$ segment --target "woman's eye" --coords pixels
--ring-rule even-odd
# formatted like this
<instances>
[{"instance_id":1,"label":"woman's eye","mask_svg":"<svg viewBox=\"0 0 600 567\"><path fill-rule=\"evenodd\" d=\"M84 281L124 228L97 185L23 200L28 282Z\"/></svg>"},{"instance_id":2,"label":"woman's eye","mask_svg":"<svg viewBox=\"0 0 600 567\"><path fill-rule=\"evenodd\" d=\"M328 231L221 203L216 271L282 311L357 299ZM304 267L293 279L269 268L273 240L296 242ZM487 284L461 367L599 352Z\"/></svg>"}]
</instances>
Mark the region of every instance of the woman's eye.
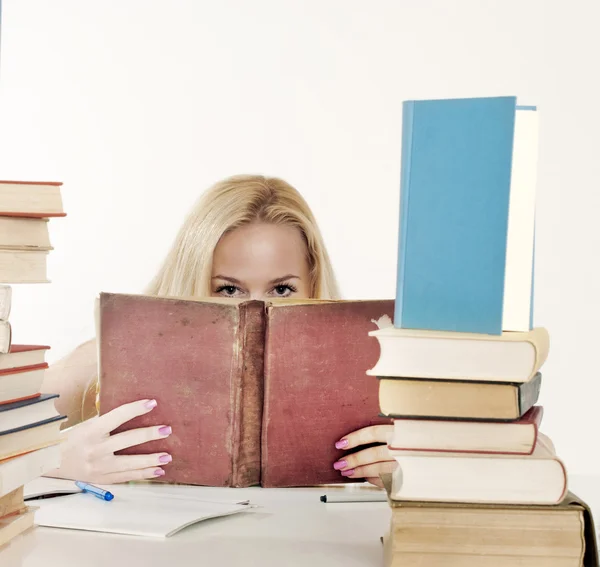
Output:
<instances>
[{"instance_id":1,"label":"woman's eye","mask_svg":"<svg viewBox=\"0 0 600 567\"><path fill-rule=\"evenodd\" d=\"M286 284L287 285L279 285L274 288L275 294L278 296L286 297L290 295L297 290L291 286Z\"/></svg>"},{"instance_id":2,"label":"woman's eye","mask_svg":"<svg viewBox=\"0 0 600 567\"><path fill-rule=\"evenodd\" d=\"M217 289L217 293L219 293L226 296L234 296L238 290L238 288L234 286L221 286Z\"/></svg>"}]
</instances>

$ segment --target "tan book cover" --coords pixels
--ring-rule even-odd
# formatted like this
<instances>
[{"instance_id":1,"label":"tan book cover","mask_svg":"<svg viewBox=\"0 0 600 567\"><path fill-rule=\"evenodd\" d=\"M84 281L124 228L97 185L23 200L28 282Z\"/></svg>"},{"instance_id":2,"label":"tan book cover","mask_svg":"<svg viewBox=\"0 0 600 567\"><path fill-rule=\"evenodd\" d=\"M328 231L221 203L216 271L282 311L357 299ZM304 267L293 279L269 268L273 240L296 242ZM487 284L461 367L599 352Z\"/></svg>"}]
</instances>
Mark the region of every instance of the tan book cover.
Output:
<instances>
[{"instance_id":1,"label":"tan book cover","mask_svg":"<svg viewBox=\"0 0 600 567\"><path fill-rule=\"evenodd\" d=\"M381 478L388 495L388 502L393 511L396 508L446 508L450 509L463 508L468 508L480 510L501 509L547 511L552 508L575 509L582 513L583 523L584 554L582 563L583 567L599 567L598 549L593 514L588 504L576 495L569 491L561 503L553 506L541 505L510 505L430 502L410 501L397 501L389 499L392 483L392 474L384 474ZM389 534L381 538L385 546L384 554L386 555L385 565L392 565L391 558L392 548L389 539Z\"/></svg>"}]
</instances>

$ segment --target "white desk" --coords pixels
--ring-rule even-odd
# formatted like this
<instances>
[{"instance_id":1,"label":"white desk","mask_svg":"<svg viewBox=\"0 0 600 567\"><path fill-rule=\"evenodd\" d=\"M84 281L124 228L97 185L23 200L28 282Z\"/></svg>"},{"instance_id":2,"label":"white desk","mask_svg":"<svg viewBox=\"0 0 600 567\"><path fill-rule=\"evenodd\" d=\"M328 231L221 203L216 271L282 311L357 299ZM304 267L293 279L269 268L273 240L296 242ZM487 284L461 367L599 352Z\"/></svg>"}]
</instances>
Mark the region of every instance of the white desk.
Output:
<instances>
[{"instance_id":1,"label":"white desk","mask_svg":"<svg viewBox=\"0 0 600 567\"><path fill-rule=\"evenodd\" d=\"M227 499L249 499L260 507L237 515L198 523L166 539L147 538L45 528L38 527L17 538L0 553L0 567L199 567L204 566L243 567L372 567L382 565L382 550L379 538L388 528L390 510L386 503L323 504L319 500L324 488L292 489L220 489L160 485L160 490L171 491L192 490L199 496ZM600 477L571 477L569 487L593 507L596 522L600 524Z\"/></svg>"}]
</instances>

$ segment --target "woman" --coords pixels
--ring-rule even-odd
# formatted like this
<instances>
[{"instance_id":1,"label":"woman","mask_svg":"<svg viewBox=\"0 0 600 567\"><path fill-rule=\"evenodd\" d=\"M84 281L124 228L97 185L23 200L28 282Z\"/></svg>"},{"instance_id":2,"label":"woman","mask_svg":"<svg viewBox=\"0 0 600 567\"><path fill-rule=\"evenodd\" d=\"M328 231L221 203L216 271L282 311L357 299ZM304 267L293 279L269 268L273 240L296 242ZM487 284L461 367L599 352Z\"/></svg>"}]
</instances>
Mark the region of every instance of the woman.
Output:
<instances>
[{"instance_id":1,"label":"woman","mask_svg":"<svg viewBox=\"0 0 600 567\"><path fill-rule=\"evenodd\" d=\"M185 297L220 296L257 299L281 297L337 299L339 294L330 261L314 217L306 202L294 188L280 179L243 175L221 181L204 194L187 218L163 264L146 293L153 295ZM61 468L47 475L105 484L155 478L165 474L163 467L173 460L169 454L114 455L121 449L171 435L171 427L167 424L131 430L110 436L113 430L137 416L150 412L156 405L156 400L139 400L119 407L104 415L85 418L97 413L96 343L90 340L47 371L44 391L59 392L57 408L69 417ZM350 454L332 465L344 477L365 479L379 484L379 473L392 471L393 461L384 444ZM392 426L374 426L351 432L335 444L338 449L349 449L386 440Z\"/></svg>"}]
</instances>

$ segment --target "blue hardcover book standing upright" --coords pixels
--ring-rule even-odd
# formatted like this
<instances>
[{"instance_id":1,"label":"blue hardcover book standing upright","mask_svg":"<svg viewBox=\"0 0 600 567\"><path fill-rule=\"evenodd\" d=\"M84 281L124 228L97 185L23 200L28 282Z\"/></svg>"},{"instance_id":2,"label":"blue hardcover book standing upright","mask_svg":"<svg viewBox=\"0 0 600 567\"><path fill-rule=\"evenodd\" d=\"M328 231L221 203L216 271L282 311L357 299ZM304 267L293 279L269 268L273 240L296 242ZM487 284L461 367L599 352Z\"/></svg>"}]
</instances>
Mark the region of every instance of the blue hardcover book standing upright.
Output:
<instances>
[{"instance_id":1,"label":"blue hardcover book standing upright","mask_svg":"<svg viewBox=\"0 0 600 567\"><path fill-rule=\"evenodd\" d=\"M492 334L499 334L504 330L527 330L532 326L534 204L537 151L537 114L534 107L517 107L516 97L491 97L485 98L407 101L403 108L402 159L397 291L394 323L395 327ZM529 114L517 130L517 115L521 110Z\"/></svg>"}]
</instances>

